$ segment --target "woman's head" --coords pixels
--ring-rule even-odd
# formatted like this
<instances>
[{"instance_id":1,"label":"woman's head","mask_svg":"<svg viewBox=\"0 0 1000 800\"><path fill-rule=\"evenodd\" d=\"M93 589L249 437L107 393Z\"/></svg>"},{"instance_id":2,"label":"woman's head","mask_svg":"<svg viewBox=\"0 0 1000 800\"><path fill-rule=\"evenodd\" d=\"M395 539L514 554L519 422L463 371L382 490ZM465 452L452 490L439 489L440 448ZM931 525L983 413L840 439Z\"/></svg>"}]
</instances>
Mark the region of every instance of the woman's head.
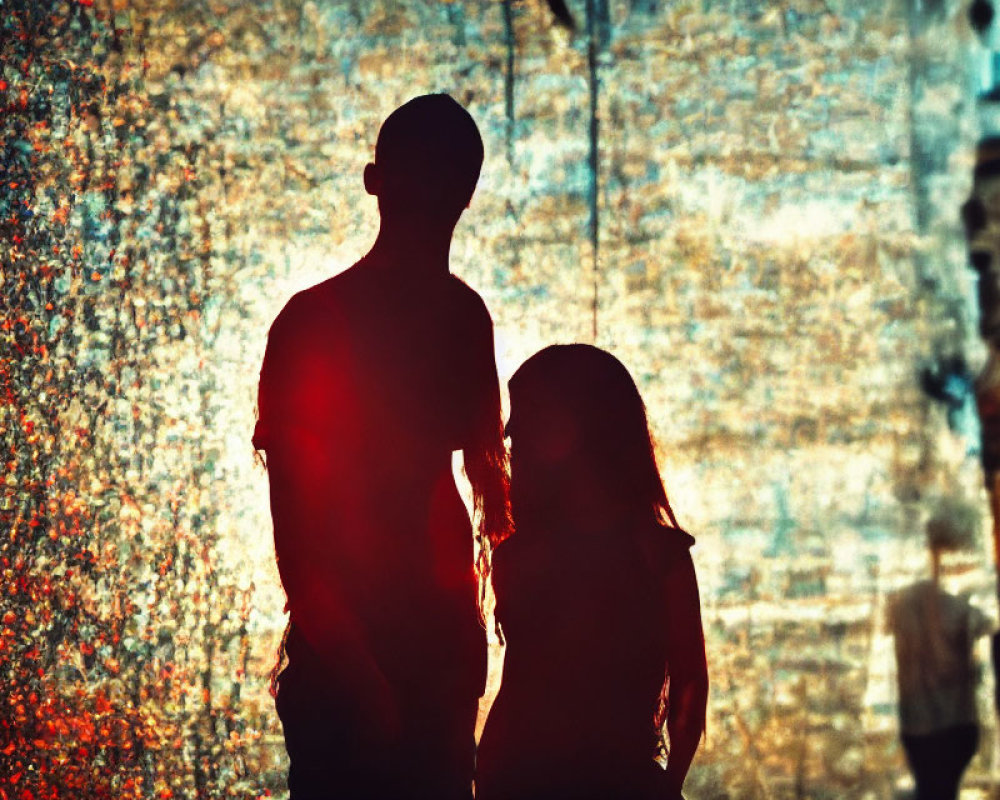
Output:
<instances>
[{"instance_id":1,"label":"woman's head","mask_svg":"<svg viewBox=\"0 0 1000 800\"><path fill-rule=\"evenodd\" d=\"M644 516L677 526L664 490L641 396L626 368L612 354L587 344L550 345L527 360L510 379L511 417L506 430L511 439L512 499L516 525L552 522L574 508L592 507L598 501L617 515Z\"/></svg>"}]
</instances>

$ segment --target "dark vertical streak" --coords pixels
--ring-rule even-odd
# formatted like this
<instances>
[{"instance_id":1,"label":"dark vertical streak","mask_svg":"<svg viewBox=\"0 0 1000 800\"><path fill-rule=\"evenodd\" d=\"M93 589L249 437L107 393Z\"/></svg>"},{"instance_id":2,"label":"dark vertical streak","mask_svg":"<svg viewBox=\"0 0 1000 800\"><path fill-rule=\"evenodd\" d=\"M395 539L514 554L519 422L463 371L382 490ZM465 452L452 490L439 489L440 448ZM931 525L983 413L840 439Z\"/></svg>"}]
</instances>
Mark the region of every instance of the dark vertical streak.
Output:
<instances>
[{"instance_id":1,"label":"dark vertical streak","mask_svg":"<svg viewBox=\"0 0 1000 800\"><path fill-rule=\"evenodd\" d=\"M595 10L598 45L601 52L607 52L610 46L611 40L611 31L610 8L609 0L595 0Z\"/></svg>"},{"instance_id":2,"label":"dark vertical streak","mask_svg":"<svg viewBox=\"0 0 1000 800\"><path fill-rule=\"evenodd\" d=\"M514 102L515 62L515 39L513 21L513 0L503 0L502 7L504 26L504 37L506 48L506 58L504 78L504 90L506 127L505 136L507 161L509 166L513 168L514 156L514 145L513 147L515 116Z\"/></svg>"},{"instance_id":3,"label":"dark vertical streak","mask_svg":"<svg viewBox=\"0 0 1000 800\"><path fill-rule=\"evenodd\" d=\"M452 43L457 47L465 47L466 43L464 6L460 3L447 3L446 9L449 22L453 25L454 29Z\"/></svg>"},{"instance_id":4,"label":"dark vertical streak","mask_svg":"<svg viewBox=\"0 0 1000 800\"><path fill-rule=\"evenodd\" d=\"M592 302L592 337L596 342L598 330L599 272L599 225L598 204L599 182L598 170L599 164L598 156L599 138L598 100L600 90L597 54L598 47L597 34L595 0L586 0L586 19L590 118L589 123L589 185L588 190L589 212L589 235L592 253L593 293Z\"/></svg>"},{"instance_id":5,"label":"dark vertical streak","mask_svg":"<svg viewBox=\"0 0 1000 800\"><path fill-rule=\"evenodd\" d=\"M928 216L927 201L925 189L926 172L925 161L917 128L916 107L921 91L921 82L917 62L921 28L917 0L910 0L907 9L907 28L909 36L909 57L907 61L907 78L909 98L908 115L911 185L913 190L915 230L922 235L926 229Z\"/></svg>"}]
</instances>

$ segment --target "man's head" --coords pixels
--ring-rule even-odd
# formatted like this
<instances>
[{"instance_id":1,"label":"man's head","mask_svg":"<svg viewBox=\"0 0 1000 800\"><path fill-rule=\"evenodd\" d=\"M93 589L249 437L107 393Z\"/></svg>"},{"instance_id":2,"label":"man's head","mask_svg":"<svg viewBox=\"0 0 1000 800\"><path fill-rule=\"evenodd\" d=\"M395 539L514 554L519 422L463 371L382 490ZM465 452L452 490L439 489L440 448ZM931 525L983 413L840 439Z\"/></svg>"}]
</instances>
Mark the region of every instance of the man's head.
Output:
<instances>
[{"instance_id":1,"label":"man's head","mask_svg":"<svg viewBox=\"0 0 1000 800\"><path fill-rule=\"evenodd\" d=\"M973 551L976 546L981 524L978 506L961 498L947 497L938 502L937 506L925 527L928 545L931 551L941 553L948 552Z\"/></svg>"},{"instance_id":2,"label":"man's head","mask_svg":"<svg viewBox=\"0 0 1000 800\"><path fill-rule=\"evenodd\" d=\"M447 222L453 225L470 202L483 162L483 143L477 127L469 112L445 93L416 97L393 111L381 126L376 145L375 162L366 166L364 178L367 191L378 197L381 214L417 216L422 220Z\"/></svg>"}]
</instances>

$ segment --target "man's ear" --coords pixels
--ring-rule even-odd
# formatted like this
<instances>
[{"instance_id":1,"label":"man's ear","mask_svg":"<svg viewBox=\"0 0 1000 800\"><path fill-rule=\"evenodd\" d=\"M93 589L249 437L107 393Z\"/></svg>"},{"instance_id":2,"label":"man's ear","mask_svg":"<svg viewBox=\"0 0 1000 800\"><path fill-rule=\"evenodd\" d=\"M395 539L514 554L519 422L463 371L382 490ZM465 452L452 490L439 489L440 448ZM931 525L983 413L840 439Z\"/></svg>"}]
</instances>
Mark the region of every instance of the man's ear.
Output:
<instances>
[{"instance_id":1,"label":"man's ear","mask_svg":"<svg viewBox=\"0 0 1000 800\"><path fill-rule=\"evenodd\" d=\"M383 182L380 169L376 163L369 163L364 167L363 179L366 192L371 195L375 196L379 196L381 192Z\"/></svg>"},{"instance_id":2,"label":"man's ear","mask_svg":"<svg viewBox=\"0 0 1000 800\"><path fill-rule=\"evenodd\" d=\"M465 209L469 209L471 207L471 203L475 193L475 189L474 188L472 193L471 193L467 202L465 205Z\"/></svg>"}]
</instances>

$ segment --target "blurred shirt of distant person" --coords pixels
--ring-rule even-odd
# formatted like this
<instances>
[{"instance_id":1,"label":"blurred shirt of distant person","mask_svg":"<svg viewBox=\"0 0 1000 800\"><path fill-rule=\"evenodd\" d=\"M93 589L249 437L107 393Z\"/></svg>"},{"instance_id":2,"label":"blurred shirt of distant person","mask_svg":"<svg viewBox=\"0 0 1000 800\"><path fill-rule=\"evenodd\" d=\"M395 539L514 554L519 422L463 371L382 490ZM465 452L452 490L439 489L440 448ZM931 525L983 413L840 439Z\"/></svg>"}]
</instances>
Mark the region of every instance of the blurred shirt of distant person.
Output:
<instances>
[{"instance_id":1,"label":"blurred shirt of distant person","mask_svg":"<svg viewBox=\"0 0 1000 800\"><path fill-rule=\"evenodd\" d=\"M950 594L941 587L942 560L947 553L969 549L975 540L979 517L970 506L956 501L944 501L926 525L932 576L895 592L888 600L887 627L894 637L899 693L899 714L901 739L916 786L916 800L952 800L957 797L962 775L977 751L979 736L976 694L981 672L973 656L975 640L990 633L993 624L964 596Z\"/></svg>"}]
</instances>

